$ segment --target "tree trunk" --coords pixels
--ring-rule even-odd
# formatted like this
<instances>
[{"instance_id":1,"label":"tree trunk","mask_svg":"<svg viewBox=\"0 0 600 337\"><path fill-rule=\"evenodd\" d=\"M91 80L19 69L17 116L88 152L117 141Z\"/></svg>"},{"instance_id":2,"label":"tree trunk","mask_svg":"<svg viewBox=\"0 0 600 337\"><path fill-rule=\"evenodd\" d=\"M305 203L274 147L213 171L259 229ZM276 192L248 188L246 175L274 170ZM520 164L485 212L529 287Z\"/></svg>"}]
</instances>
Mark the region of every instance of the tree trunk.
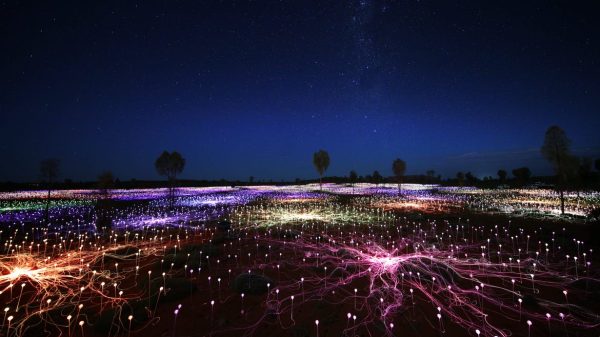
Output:
<instances>
[{"instance_id":1,"label":"tree trunk","mask_svg":"<svg viewBox=\"0 0 600 337\"><path fill-rule=\"evenodd\" d=\"M172 210L174 205L173 194L173 185L174 177L171 175L167 176L168 179L167 184L167 197L168 207L170 211Z\"/></svg>"},{"instance_id":2,"label":"tree trunk","mask_svg":"<svg viewBox=\"0 0 600 337\"><path fill-rule=\"evenodd\" d=\"M320 175L319 183L320 185L320 191L322 191L322 175Z\"/></svg>"},{"instance_id":3,"label":"tree trunk","mask_svg":"<svg viewBox=\"0 0 600 337\"><path fill-rule=\"evenodd\" d=\"M398 194L401 195L401 190L402 178L399 178L398 187Z\"/></svg>"},{"instance_id":4,"label":"tree trunk","mask_svg":"<svg viewBox=\"0 0 600 337\"><path fill-rule=\"evenodd\" d=\"M46 225L48 224L49 220L49 208L50 200L51 190L49 185L48 187L48 191L46 204L45 211L45 221Z\"/></svg>"},{"instance_id":5,"label":"tree trunk","mask_svg":"<svg viewBox=\"0 0 600 337\"><path fill-rule=\"evenodd\" d=\"M173 208L175 203L175 192L176 176L173 176L172 180L171 178L170 190L171 208Z\"/></svg>"},{"instance_id":6,"label":"tree trunk","mask_svg":"<svg viewBox=\"0 0 600 337\"><path fill-rule=\"evenodd\" d=\"M560 194L561 210L561 215L564 215L565 211L564 202L564 192L562 188L561 187Z\"/></svg>"}]
</instances>

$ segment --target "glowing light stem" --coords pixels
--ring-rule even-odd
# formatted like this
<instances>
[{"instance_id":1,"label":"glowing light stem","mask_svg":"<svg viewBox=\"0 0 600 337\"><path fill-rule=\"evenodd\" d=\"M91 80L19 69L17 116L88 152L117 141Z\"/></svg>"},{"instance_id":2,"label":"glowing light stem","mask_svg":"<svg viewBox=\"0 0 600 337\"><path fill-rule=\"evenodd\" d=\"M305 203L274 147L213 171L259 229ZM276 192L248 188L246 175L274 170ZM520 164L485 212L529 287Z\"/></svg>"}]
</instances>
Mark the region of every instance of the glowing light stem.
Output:
<instances>
[{"instance_id":1,"label":"glowing light stem","mask_svg":"<svg viewBox=\"0 0 600 337\"><path fill-rule=\"evenodd\" d=\"M18 300L17 306L15 311L18 312L20 304L21 298L23 291L24 286L25 288L25 283L22 283L21 286L21 288Z\"/></svg>"},{"instance_id":2,"label":"glowing light stem","mask_svg":"<svg viewBox=\"0 0 600 337\"><path fill-rule=\"evenodd\" d=\"M148 302L149 307L151 304L151 295L150 297L151 289L151 271L148 271Z\"/></svg>"},{"instance_id":3,"label":"glowing light stem","mask_svg":"<svg viewBox=\"0 0 600 337\"><path fill-rule=\"evenodd\" d=\"M244 300L245 294L243 293L241 293L241 312L243 315L244 311Z\"/></svg>"},{"instance_id":4,"label":"glowing light stem","mask_svg":"<svg viewBox=\"0 0 600 337\"><path fill-rule=\"evenodd\" d=\"M518 299L519 307L519 321L521 321L522 315L522 299L520 298Z\"/></svg>"},{"instance_id":5,"label":"glowing light stem","mask_svg":"<svg viewBox=\"0 0 600 337\"><path fill-rule=\"evenodd\" d=\"M179 312L179 308L174 310L174 314L175 316L173 326L172 337L175 337L176 333L176 327L177 317ZM180 304L179 307L181 306Z\"/></svg>"},{"instance_id":6,"label":"glowing light stem","mask_svg":"<svg viewBox=\"0 0 600 337\"><path fill-rule=\"evenodd\" d=\"M215 301L213 300L212 299L210 303L211 304L211 308L210 323L212 327L213 321L214 309L214 305Z\"/></svg>"},{"instance_id":7,"label":"glowing light stem","mask_svg":"<svg viewBox=\"0 0 600 337\"><path fill-rule=\"evenodd\" d=\"M129 315L128 318L129 323L128 328L128 337L132 336L131 335L131 327L133 316L131 315Z\"/></svg>"},{"instance_id":8,"label":"glowing light stem","mask_svg":"<svg viewBox=\"0 0 600 337\"><path fill-rule=\"evenodd\" d=\"M162 287L161 286L157 295L157 298L154 310L153 311L152 317L155 317L155 315L160 298L160 295L164 288Z\"/></svg>"},{"instance_id":9,"label":"glowing light stem","mask_svg":"<svg viewBox=\"0 0 600 337\"><path fill-rule=\"evenodd\" d=\"M4 324L4 323L6 320L7 314L9 310L9 307L5 307L4 310L4 316L2 322L2 324L0 328L3 328Z\"/></svg>"},{"instance_id":10,"label":"glowing light stem","mask_svg":"<svg viewBox=\"0 0 600 337\"><path fill-rule=\"evenodd\" d=\"M290 317L292 321L294 321L293 316L293 309L294 297L293 295L289 298L291 298L291 302Z\"/></svg>"},{"instance_id":11,"label":"glowing light stem","mask_svg":"<svg viewBox=\"0 0 600 337\"><path fill-rule=\"evenodd\" d=\"M83 320L78 322L80 323L79 324L81 332L82 337L84 336L84 332L83 328L84 322Z\"/></svg>"},{"instance_id":12,"label":"glowing light stem","mask_svg":"<svg viewBox=\"0 0 600 337\"><path fill-rule=\"evenodd\" d=\"M71 335L71 320L72 316L70 315L67 316L68 326L68 336L70 337Z\"/></svg>"},{"instance_id":13,"label":"glowing light stem","mask_svg":"<svg viewBox=\"0 0 600 337\"><path fill-rule=\"evenodd\" d=\"M8 322L7 327L7 331L6 335L9 336L10 334L11 320L12 322L13 317L12 315L7 318Z\"/></svg>"}]
</instances>

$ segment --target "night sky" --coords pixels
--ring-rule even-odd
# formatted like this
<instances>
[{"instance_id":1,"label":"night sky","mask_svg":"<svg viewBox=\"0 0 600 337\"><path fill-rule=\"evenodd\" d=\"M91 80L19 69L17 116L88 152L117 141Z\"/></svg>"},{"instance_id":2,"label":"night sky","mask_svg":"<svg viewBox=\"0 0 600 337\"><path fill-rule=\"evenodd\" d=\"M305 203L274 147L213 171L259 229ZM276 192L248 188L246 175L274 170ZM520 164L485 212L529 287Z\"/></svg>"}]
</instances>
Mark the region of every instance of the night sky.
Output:
<instances>
[{"instance_id":1,"label":"night sky","mask_svg":"<svg viewBox=\"0 0 600 337\"><path fill-rule=\"evenodd\" d=\"M353 169L363 176L376 170L391 176L391 162L398 157L407 161L407 174L420 174L431 168L447 178L462 169L480 177L527 164L535 174L550 174L550 167L539 154L545 131L552 123L562 126L571 140L575 154L600 157L600 5L538 2L453 1L427 2L345 1L218 2L204 1L118 1L3 2L0 6L0 158L0 181L36 181L39 160L52 156L62 159L61 179L92 180L102 171L108 169L121 179L159 179L152 163L163 150L179 150L188 161L182 177L193 179L274 179L315 178L311 154L321 148L328 150L332 161L327 175L346 175Z\"/></svg>"}]
</instances>

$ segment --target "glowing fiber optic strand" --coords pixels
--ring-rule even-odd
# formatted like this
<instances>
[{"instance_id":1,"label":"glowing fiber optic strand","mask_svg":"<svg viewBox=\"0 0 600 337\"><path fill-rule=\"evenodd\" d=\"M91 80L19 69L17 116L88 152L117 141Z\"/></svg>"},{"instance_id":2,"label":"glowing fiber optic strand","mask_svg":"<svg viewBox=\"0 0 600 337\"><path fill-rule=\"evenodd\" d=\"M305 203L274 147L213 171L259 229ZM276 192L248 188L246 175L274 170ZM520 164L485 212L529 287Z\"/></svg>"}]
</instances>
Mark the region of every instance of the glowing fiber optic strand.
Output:
<instances>
[{"instance_id":1,"label":"glowing fiber optic strand","mask_svg":"<svg viewBox=\"0 0 600 337\"><path fill-rule=\"evenodd\" d=\"M571 268L563 272L565 262L561 258L539 257L538 251L524 250L526 239L521 230L517 235L519 244L510 248L511 235L507 234L496 241L497 249L505 242L505 250L491 257L485 240L451 239L454 227L432 223L428 229L420 225L403 225L394 234L394 228L372 225L367 228L367 235L354 231L352 226L339 227L339 232L332 230L325 234L326 226L311 224L296 225L294 230L274 227L263 235L254 234L253 239L270 247L270 251L291 250L302 255L301 260L283 268L295 274L302 273L302 279L287 283L282 281L277 287L277 298L271 289L267 298L270 308L275 308L281 324L285 328L295 324L283 314L311 301L323 301L342 306L350 299L355 300L354 309L362 314L359 326L353 324L352 329L362 326L366 328L375 322L384 322L389 335L393 334L393 327L399 313L411 320L416 320L415 302L420 303L419 311L431 304L431 311L470 331L479 331L489 335L508 336L512 333L508 329L526 317L534 321L561 323L566 326L588 329L598 327L600 320L592 310L566 303L541 297L538 301L543 313L524 308L521 303L527 296L559 293L578 279ZM364 289L352 291L352 284L367 279L369 286L365 294ZM273 263L264 263L255 267L261 270L275 270ZM290 234L290 239L281 241L279 231ZM282 294L295 294L293 305L289 297L284 300ZM437 329L439 321L435 319L429 324ZM485 229L474 227L474 231L485 233ZM578 268L590 268L587 262ZM257 323L249 328L250 335ZM279 263L276 270L282 269Z\"/></svg>"}]
</instances>

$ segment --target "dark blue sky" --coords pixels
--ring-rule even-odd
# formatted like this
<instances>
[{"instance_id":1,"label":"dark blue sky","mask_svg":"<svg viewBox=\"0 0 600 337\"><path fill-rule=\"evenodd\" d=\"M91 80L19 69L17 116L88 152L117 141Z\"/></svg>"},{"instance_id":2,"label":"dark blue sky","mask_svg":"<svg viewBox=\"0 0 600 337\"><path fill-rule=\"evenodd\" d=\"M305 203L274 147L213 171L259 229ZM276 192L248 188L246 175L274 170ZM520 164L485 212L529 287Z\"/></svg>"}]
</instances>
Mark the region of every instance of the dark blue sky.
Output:
<instances>
[{"instance_id":1,"label":"dark blue sky","mask_svg":"<svg viewBox=\"0 0 600 337\"><path fill-rule=\"evenodd\" d=\"M391 174L391 161L399 156L407 162L409 175L433 169L447 177L462 169L480 175L495 175L496 169L529 165L535 175L551 172L538 153L546 127L556 123L565 129L577 154L600 157L600 32L598 3L490 2L285 1L228 2L230 1L96 1L15 3L11 1L0 4L0 149L1 153L0 180L30 181L38 178L38 161L49 156L62 159L62 178L94 179L101 170L110 169L121 179L158 179L152 162L164 150L179 150L188 161L182 177L197 179L247 179L248 175L271 180L315 177L311 154L322 147L331 154L329 175L346 175L352 169L366 175L376 169L385 175Z\"/></svg>"}]
</instances>

